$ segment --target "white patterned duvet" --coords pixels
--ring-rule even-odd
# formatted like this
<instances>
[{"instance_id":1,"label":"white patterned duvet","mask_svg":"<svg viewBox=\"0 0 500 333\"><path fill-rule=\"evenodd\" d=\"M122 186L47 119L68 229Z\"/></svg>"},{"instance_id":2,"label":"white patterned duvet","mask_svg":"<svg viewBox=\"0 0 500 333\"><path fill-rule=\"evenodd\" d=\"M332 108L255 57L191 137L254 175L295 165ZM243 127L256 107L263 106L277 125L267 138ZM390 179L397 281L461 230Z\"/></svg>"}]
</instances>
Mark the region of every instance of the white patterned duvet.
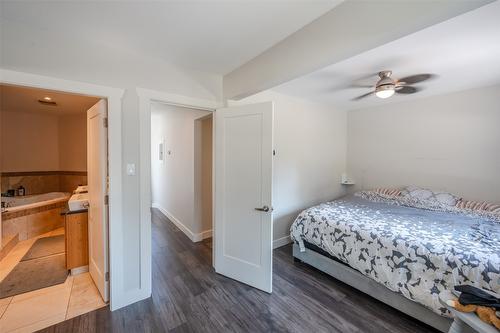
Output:
<instances>
[{"instance_id":1,"label":"white patterned duvet","mask_svg":"<svg viewBox=\"0 0 500 333\"><path fill-rule=\"evenodd\" d=\"M386 204L369 201L356 196L349 196L344 198L312 207L301 212L291 227L291 238L296 242L303 240L319 247L334 257L392 290L431 309L438 314L448 316L446 309L441 306L438 300L438 293L444 290L452 290L454 285L468 284L500 293L500 224L488 220L448 213Z\"/></svg>"}]
</instances>

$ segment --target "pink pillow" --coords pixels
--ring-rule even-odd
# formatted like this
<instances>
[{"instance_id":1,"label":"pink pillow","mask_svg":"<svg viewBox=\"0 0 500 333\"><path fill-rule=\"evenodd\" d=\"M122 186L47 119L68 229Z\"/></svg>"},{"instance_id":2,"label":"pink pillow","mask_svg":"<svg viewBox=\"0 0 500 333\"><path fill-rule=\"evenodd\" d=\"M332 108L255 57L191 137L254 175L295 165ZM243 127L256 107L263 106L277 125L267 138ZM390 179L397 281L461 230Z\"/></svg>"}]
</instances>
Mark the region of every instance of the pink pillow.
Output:
<instances>
[{"instance_id":1,"label":"pink pillow","mask_svg":"<svg viewBox=\"0 0 500 333\"><path fill-rule=\"evenodd\" d=\"M401 190L397 189L387 188L377 188L373 191L383 196L390 197L396 197L400 195L401 194Z\"/></svg>"},{"instance_id":2,"label":"pink pillow","mask_svg":"<svg viewBox=\"0 0 500 333\"><path fill-rule=\"evenodd\" d=\"M463 209L467 209L475 211L485 211L489 212L500 213L500 205L486 202L485 201L479 202L468 200L461 199L454 205L458 208Z\"/></svg>"}]
</instances>

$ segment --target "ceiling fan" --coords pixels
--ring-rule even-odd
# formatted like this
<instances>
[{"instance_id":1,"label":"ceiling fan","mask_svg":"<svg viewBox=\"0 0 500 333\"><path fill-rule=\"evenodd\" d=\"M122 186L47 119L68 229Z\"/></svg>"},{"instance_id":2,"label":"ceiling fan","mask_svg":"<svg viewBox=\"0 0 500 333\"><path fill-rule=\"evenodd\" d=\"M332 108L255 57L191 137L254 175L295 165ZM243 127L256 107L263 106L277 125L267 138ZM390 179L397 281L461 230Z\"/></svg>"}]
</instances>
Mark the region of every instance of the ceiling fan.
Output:
<instances>
[{"instance_id":1,"label":"ceiling fan","mask_svg":"<svg viewBox=\"0 0 500 333\"><path fill-rule=\"evenodd\" d=\"M367 93L354 98L351 100L356 101L374 94L378 97L383 99L391 97L394 93L403 94L412 94L422 90L418 88L410 85L421 82L435 77L435 74L419 74L413 75L399 79L395 79L391 78L392 71L388 70L385 70L378 73L378 75L380 78L378 82L374 85L374 90ZM373 88L373 86L356 86L359 87L367 87Z\"/></svg>"}]
</instances>

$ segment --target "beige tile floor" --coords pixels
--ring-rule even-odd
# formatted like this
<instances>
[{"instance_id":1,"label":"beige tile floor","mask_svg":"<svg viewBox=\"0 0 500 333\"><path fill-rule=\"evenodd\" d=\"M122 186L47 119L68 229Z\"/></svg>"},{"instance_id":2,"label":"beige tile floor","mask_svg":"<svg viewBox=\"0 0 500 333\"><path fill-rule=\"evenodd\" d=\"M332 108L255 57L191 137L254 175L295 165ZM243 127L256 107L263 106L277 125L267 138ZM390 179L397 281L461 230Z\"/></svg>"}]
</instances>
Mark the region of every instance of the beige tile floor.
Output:
<instances>
[{"instance_id":1,"label":"beige tile floor","mask_svg":"<svg viewBox=\"0 0 500 333\"><path fill-rule=\"evenodd\" d=\"M106 305L102 299L88 272L77 275L68 277L64 283L2 299L0 299L0 332L4 333L13 332L33 332L65 320L99 308ZM64 233L65 229L61 228L35 238L19 242L16 246L0 263L0 280L3 280L21 259L37 238L56 235Z\"/></svg>"}]
</instances>

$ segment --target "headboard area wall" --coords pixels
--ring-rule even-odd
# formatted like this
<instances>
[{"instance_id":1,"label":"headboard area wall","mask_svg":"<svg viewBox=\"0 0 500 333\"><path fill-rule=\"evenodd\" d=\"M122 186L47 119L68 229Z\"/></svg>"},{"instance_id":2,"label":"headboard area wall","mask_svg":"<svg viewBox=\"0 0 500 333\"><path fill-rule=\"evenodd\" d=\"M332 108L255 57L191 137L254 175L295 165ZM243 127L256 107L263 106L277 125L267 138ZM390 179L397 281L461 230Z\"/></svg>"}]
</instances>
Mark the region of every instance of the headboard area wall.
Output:
<instances>
[{"instance_id":1,"label":"headboard area wall","mask_svg":"<svg viewBox=\"0 0 500 333\"><path fill-rule=\"evenodd\" d=\"M347 162L349 175L357 182L352 190L369 189L375 187L389 187L407 185L414 185L452 192L471 200L484 200L500 203L500 86L493 86L404 102L404 97L398 97L403 102L382 106L348 111L347 150Z\"/></svg>"}]
</instances>

